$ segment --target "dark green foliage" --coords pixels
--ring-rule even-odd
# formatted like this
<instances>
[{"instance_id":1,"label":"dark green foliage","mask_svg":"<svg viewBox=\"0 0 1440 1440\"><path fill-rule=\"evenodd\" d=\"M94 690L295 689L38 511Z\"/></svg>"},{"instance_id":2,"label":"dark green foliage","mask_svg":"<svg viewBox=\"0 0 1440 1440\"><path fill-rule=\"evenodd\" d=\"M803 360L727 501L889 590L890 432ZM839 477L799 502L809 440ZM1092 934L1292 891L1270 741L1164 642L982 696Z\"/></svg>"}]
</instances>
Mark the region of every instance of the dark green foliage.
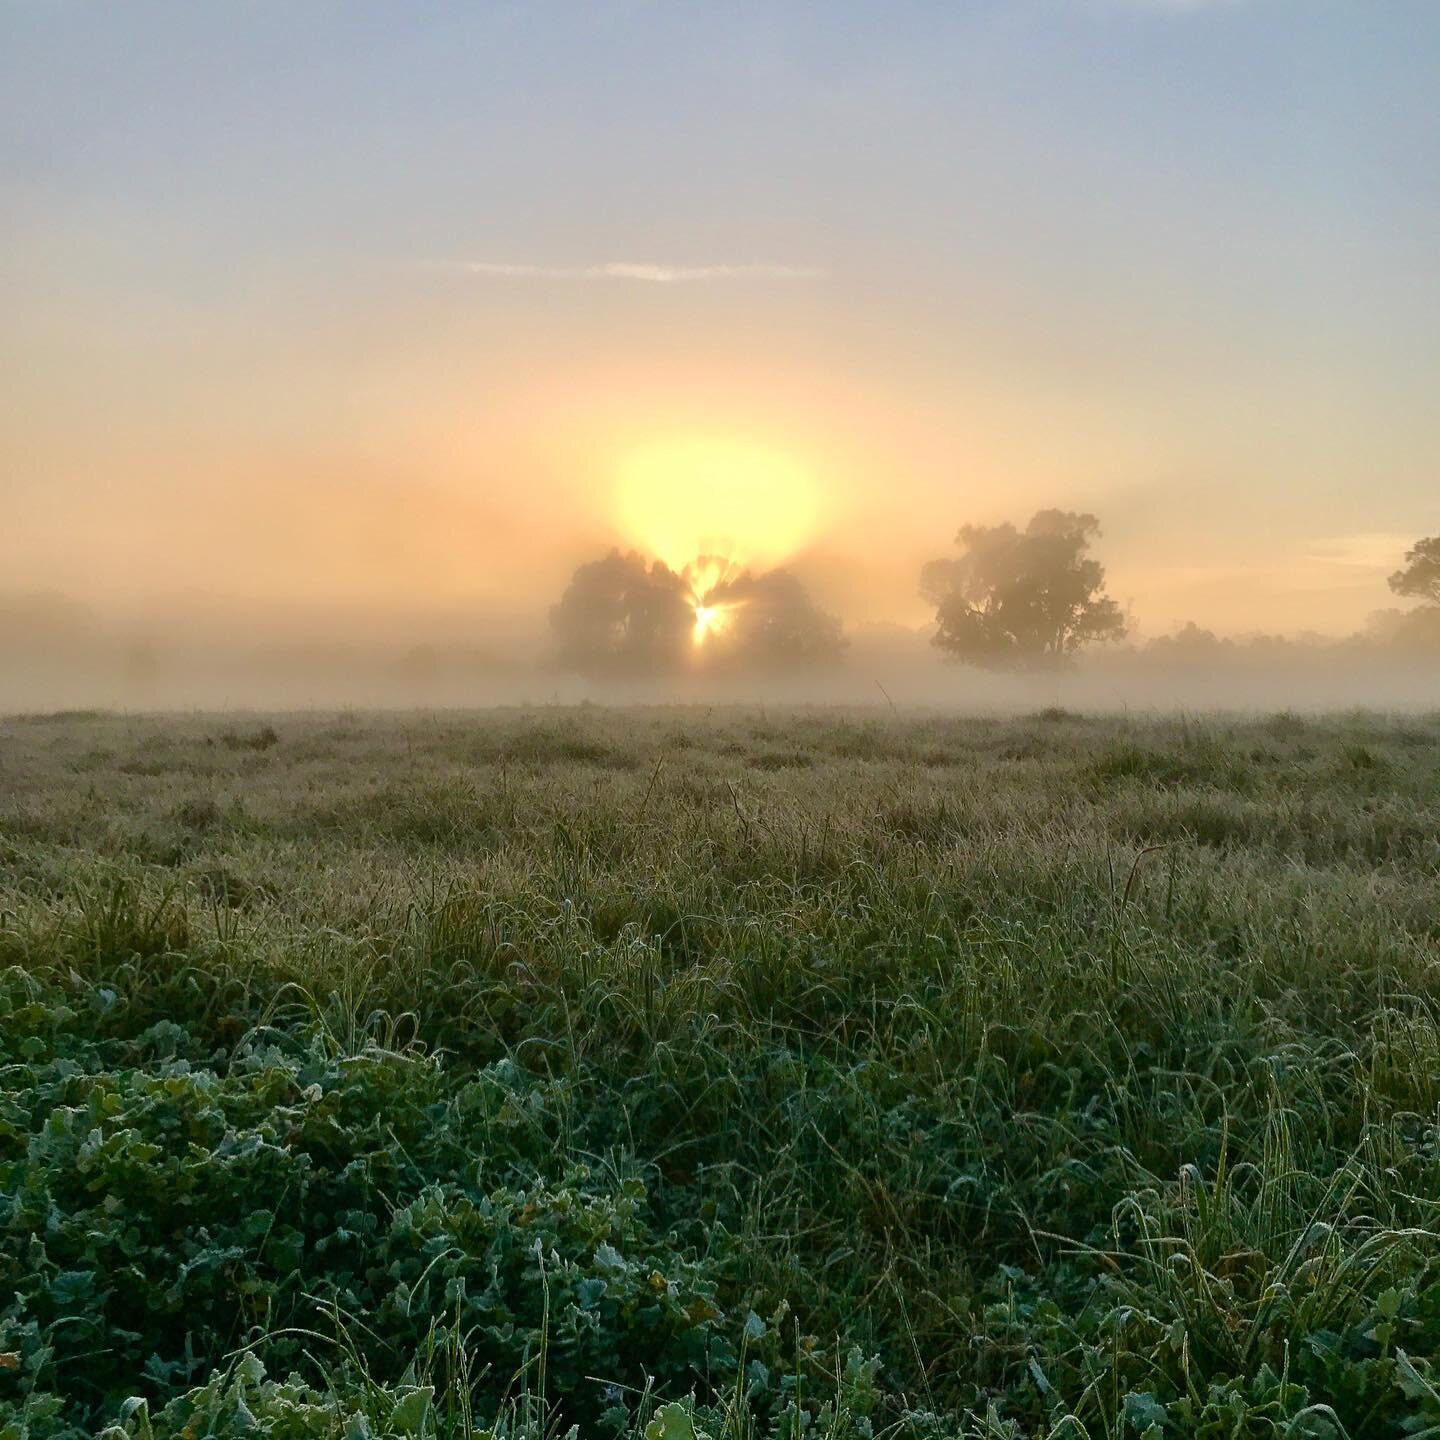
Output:
<instances>
[{"instance_id":1,"label":"dark green foliage","mask_svg":"<svg viewBox=\"0 0 1440 1440\"><path fill-rule=\"evenodd\" d=\"M0 1437L285 1437L643 1435L649 1440L1053 1436L1409 1436L1440 1423L1440 727L1433 718L1119 723L1043 712L1026 723L666 713L283 720L278 746L214 746L200 721L79 719L0 727L9 788L0 799Z\"/></svg>"}]
</instances>

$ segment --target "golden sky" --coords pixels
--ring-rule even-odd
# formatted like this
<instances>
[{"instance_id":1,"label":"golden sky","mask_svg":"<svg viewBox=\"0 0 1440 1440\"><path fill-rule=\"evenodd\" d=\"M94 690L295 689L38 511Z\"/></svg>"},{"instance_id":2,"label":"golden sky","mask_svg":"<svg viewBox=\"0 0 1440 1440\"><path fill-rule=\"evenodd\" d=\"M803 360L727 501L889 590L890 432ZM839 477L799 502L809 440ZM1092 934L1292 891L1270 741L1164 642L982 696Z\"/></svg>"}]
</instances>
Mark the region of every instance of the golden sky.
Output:
<instances>
[{"instance_id":1,"label":"golden sky","mask_svg":"<svg viewBox=\"0 0 1440 1440\"><path fill-rule=\"evenodd\" d=\"M1440 528L1440 123L1433 101L1440 17L1426 0L1363 8L1284 0L1044 0L1016 3L687 7L599 0L599 4L83 6L17 3L0 11L0 274L8 317L0 338L0 584L67 593L117 617L199 607L423 623L427 614L512 624L542 615L576 563L617 542L684 563L686 546L720 540L753 564L794 563L848 620L925 621L914 574L966 521L1018 520L1052 504L1099 514L1111 590L1149 634L1191 619L1221 630L1350 630L1389 600L1383 581L1410 540Z\"/></svg>"}]
</instances>

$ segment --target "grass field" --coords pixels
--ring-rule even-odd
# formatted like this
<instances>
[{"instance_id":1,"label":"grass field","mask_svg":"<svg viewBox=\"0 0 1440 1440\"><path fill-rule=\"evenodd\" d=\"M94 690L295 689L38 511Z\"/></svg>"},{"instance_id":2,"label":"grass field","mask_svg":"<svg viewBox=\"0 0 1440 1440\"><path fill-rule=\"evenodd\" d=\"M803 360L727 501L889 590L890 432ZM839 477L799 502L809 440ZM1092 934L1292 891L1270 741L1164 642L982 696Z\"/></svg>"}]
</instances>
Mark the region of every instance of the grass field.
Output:
<instances>
[{"instance_id":1,"label":"grass field","mask_svg":"<svg viewBox=\"0 0 1440 1440\"><path fill-rule=\"evenodd\" d=\"M460 716L52 717L0 721L0 1437L434 1436L861 1437L1440 1436L1440 717L1120 721L1049 712L1017 721L738 712L557 710Z\"/></svg>"}]
</instances>

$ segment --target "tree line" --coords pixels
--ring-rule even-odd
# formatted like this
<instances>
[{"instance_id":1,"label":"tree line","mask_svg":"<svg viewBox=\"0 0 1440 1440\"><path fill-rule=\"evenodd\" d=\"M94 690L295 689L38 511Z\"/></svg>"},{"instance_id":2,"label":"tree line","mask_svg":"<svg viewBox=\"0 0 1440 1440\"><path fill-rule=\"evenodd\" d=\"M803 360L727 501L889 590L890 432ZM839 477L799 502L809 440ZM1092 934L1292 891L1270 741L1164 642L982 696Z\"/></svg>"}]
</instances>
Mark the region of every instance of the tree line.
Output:
<instances>
[{"instance_id":1,"label":"tree line","mask_svg":"<svg viewBox=\"0 0 1440 1440\"><path fill-rule=\"evenodd\" d=\"M619 549L578 567L549 616L560 665L592 676L641 677L699 671L707 673L789 671L835 665L846 647L840 619L817 604L799 576L783 567L757 573L719 557L700 557L681 570ZM1047 509L1037 512L1023 529L1011 524L962 526L954 539L958 553L929 561L919 573L919 593L936 611L932 645L957 662L995 670L1041 670L1061 666L1089 645L1123 640L1127 632L1126 616L1105 590L1105 568L1091 551L1101 533L1098 518L1089 513ZM1440 646L1440 536L1418 540L1388 583L1395 595L1420 602L1412 610L1391 612L1384 621L1390 637ZM1228 643L1192 624L1155 645L1173 658L1199 658Z\"/></svg>"}]
</instances>

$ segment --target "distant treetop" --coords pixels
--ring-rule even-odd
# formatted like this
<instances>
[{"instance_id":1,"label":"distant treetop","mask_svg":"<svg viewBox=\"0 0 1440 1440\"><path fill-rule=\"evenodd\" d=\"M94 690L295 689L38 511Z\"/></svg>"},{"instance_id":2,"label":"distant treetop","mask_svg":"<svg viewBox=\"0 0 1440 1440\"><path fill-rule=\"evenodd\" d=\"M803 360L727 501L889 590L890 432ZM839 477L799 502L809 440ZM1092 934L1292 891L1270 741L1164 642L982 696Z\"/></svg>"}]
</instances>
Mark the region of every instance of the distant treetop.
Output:
<instances>
[{"instance_id":1,"label":"distant treetop","mask_svg":"<svg viewBox=\"0 0 1440 1440\"><path fill-rule=\"evenodd\" d=\"M1432 605L1440 605L1440 536L1419 539L1405 555L1405 566L1389 576L1389 586L1397 594L1407 598L1415 598Z\"/></svg>"}]
</instances>

